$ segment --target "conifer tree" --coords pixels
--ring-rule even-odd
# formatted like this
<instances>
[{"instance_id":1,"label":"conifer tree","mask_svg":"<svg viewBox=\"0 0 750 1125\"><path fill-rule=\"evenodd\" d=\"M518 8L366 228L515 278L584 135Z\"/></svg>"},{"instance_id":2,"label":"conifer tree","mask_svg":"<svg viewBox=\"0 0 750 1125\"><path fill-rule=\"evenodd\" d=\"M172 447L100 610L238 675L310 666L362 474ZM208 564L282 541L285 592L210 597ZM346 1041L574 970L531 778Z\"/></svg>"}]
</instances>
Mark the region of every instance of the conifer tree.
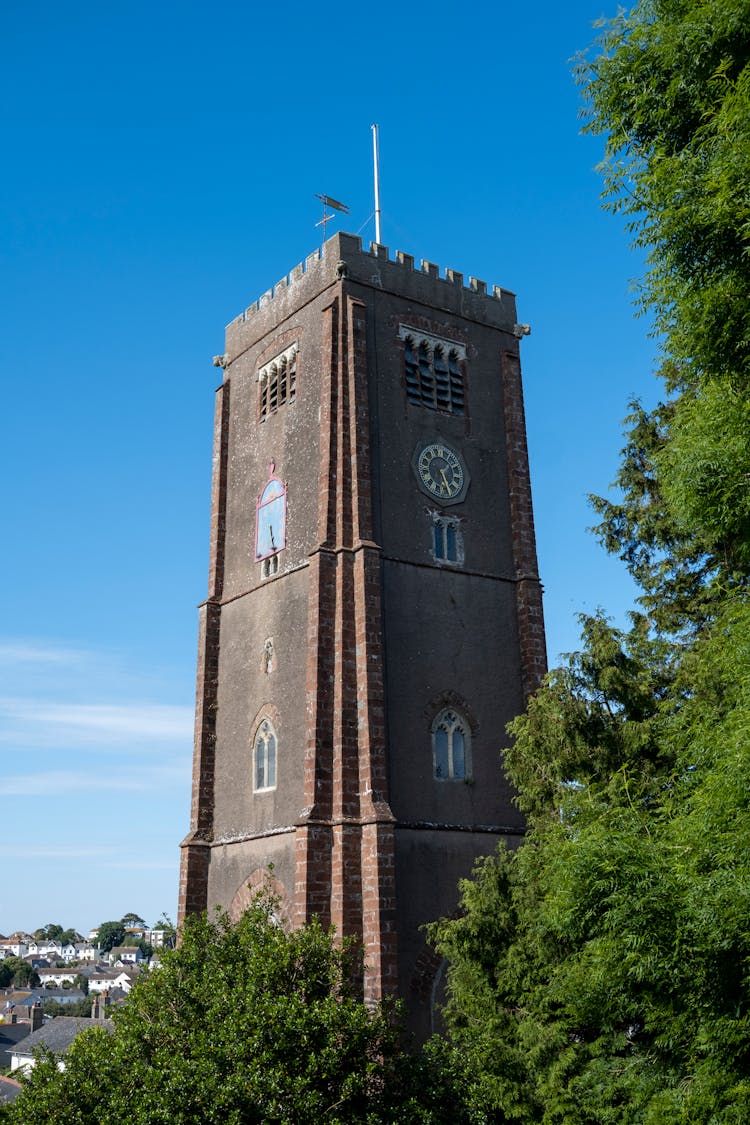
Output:
<instances>
[{"instance_id":1,"label":"conifer tree","mask_svg":"<svg viewBox=\"0 0 750 1125\"><path fill-rule=\"evenodd\" d=\"M750 510L750 4L747 0L644 0L604 25L594 53L578 63L590 131L606 136L605 192L609 207L626 215L636 245L647 253L648 269L639 297L661 336L664 401L650 412L633 403L614 499L594 498L602 543L622 558L641 587L640 606L628 630L614 629L604 616L583 618L582 650L553 672L514 725L505 761L530 824L526 844L515 854L504 851L484 862L463 886L464 916L435 926L432 937L450 963L447 1021L457 1057L465 1063L476 1111L491 1121L631 1125L710 1125L750 1120Z\"/></svg>"}]
</instances>

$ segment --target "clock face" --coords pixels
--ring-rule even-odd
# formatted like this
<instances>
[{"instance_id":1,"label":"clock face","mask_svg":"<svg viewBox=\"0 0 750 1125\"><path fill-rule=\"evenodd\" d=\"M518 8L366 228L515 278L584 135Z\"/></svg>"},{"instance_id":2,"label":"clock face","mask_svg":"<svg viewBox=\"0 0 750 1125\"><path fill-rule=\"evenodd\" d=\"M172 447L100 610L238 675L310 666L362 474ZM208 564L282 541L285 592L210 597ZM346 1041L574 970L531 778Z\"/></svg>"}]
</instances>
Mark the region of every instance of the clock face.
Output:
<instances>
[{"instance_id":1,"label":"clock face","mask_svg":"<svg viewBox=\"0 0 750 1125\"><path fill-rule=\"evenodd\" d=\"M464 488L465 478L463 467L458 457L450 448L439 442L434 442L422 448L418 453L415 466L420 480L424 487L439 500L454 500Z\"/></svg>"},{"instance_id":2,"label":"clock face","mask_svg":"<svg viewBox=\"0 0 750 1125\"><path fill-rule=\"evenodd\" d=\"M258 500L256 523L255 557L258 561L282 551L286 544L286 488L279 479L272 477L265 487Z\"/></svg>"}]
</instances>

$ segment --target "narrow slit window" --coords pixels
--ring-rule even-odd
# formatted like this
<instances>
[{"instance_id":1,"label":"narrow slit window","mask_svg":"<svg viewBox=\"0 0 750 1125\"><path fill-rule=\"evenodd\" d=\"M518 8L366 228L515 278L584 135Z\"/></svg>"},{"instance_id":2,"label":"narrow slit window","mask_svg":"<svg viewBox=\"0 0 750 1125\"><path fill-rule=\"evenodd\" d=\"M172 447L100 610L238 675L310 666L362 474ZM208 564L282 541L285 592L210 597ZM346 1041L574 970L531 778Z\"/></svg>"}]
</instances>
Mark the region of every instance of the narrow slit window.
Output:
<instances>
[{"instance_id":1,"label":"narrow slit window","mask_svg":"<svg viewBox=\"0 0 750 1125\"><path fill-rule=\"evenodd\" d=\"M254 791L260 791L276 788L276 770L277 742L274 729L270 721L266 719L260 724L254 742Z\"/></svg>"}]
</instances>

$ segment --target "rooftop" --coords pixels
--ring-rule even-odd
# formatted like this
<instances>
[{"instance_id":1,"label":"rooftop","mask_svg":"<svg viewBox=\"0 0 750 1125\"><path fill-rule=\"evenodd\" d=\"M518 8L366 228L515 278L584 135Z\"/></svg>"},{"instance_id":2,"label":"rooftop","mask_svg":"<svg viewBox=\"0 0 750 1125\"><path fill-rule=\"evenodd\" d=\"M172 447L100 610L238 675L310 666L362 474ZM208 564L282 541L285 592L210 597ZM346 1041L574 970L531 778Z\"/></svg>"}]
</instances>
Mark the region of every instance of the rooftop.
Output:
<instances>
[{"instance_id":1,"label":"rooftop","mask_svg":"<svg viewBox=\"0 0 750 1125\"><path fill-rule=\"evenodd\" d=\"M13 1052L16 1054L31 1055L36 1048L44 1046L58 1055L64 1054L68 1049L78 1034L94 1027L101 1027L110 1032L114 1026L111 1019L94 1019L85 1017L59 1016L49 1021L42 1027L25 1038L21 1049Z\"/></svg>"}]
</instances>

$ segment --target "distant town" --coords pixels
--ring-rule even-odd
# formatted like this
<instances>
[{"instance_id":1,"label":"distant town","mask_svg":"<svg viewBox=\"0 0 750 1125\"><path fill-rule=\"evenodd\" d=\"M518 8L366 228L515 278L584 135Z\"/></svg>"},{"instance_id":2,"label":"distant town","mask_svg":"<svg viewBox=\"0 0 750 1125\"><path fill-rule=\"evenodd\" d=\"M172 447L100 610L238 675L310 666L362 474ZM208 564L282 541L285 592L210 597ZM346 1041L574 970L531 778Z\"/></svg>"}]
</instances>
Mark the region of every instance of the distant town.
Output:
<instances>
[{"instance_id":1,"label":"distant town","mask_svg":"<svg viewBox=\"0 0 750 1125\"><path fill-rule=\"evenodd\" d=\"M174 945L175 927L165 915L151 928L139 915L128 913L121 920L104 922L85 935L52 923L31 933L19 929L7 936L0 935L0 1103L12 1100L19 1087L11 1076L17 1071L23 1073L35 1065L35 1050L44 1047L55 1052L64 1068L64 1055L77 1034L94 1021L108 1027L111 1008L125 1001L139 975L158 966L161 951Z\"/></svg>"}]
</instances>

